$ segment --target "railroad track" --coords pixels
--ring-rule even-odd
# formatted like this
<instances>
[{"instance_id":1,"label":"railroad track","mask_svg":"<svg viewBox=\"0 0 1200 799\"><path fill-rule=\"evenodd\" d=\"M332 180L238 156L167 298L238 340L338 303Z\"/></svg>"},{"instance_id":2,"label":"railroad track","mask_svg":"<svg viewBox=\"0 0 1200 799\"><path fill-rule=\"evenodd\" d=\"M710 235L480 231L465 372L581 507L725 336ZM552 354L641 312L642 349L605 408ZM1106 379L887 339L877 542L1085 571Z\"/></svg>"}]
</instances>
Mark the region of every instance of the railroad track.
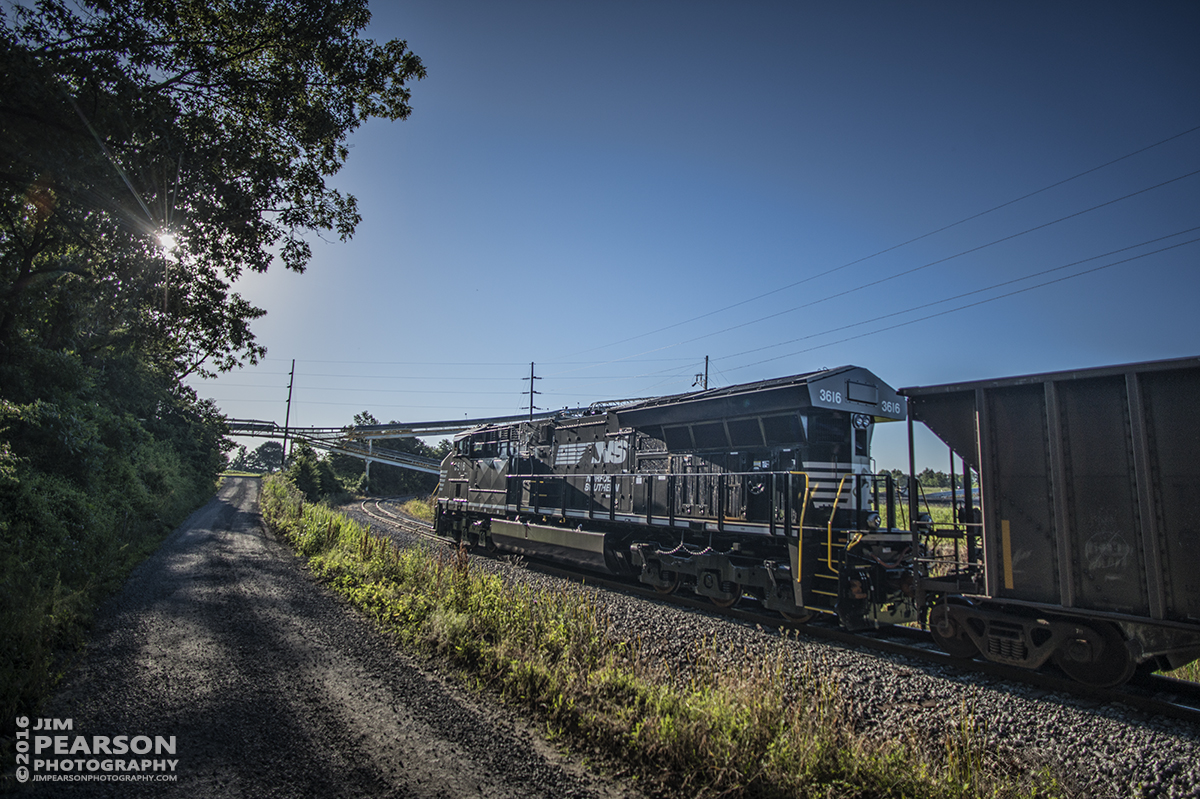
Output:
<instances>
[{"instance_id":1,"label":"railroad track","mask_svg":"<svg viewBox=\"0 0 1200 799\"><path fill-rule=\"evenodd\" d=\"M937 647L923 630L904 627L888 627L875 631L852 633L821 617L807 623L789 622L774 614L741 604L725 609L717 607L707 600L679 594L665 595L653 589L589 573L586 578L588 585L640 597L650 601L663 602L757 625L765 629L790 629L813 638L904 657L939 666L1033 686L1046 694L1060 693L1099 704L1119 704L1148 714L1200 723L1200 685L1155 674L1140 674L1124 686L1102 689L1085 686L1050 669L1032 671L984 660L966 660L948 655ZM454 542L434 534L431 524L402 513L398 507L406 498L364 499L359 506L366 515L382 524L428 540L453 546ZM580 573L542 562L528 562L527 566L546 574L577 582L586 579Z\"/></svg>"},{"instance_id":2,"label":"railroad track","mask_svg":"<svg viewBox=\"0 0 1200 799\"><path fill-rule=\"evenodd\" d=\"M407 501L413 497L364 499L360 504L361 511L372 519L411 534L433 541L448 543L453 543L435 535L430 524L421 520L403 513L399 508L402 503Z\"/></svg>"}]
</instances>

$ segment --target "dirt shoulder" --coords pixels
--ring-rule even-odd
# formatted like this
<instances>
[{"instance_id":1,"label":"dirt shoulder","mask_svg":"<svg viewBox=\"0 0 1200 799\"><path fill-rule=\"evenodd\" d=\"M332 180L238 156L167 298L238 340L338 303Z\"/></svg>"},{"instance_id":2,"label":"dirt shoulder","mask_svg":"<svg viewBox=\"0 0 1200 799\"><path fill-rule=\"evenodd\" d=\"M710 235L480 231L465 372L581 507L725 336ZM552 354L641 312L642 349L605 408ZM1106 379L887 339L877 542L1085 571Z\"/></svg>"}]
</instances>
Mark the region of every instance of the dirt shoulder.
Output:
<instances>
[{"instance_id":1,"label":"dirt shoulder","mask_svg":"<svg viewBox=\"0 0 1200 799\"><path fill-rule=\"evenodd\" d=\"M178 530L131 577L121 594L101 611L86 655L41 715L45 718L71 721L71 731L32 731L31 735L62 736L67 753L33 752L33 760L56 760L59 769L33 768L35 774L83 775L87 782L27 782L22 792L31 795L78 796L180 795L197 796L609 797L633 795L633 788L595 778L579 765L556 754L519 720L418 667L330 592L312 581L293 552L263 531L257 517L258 480L236 477ZM97 753L95 736L107 736L111 751L118 736L175 739L174 753ZM95 781L97 776L120 774L147 781Z\"/></svg>"}]
</instances>

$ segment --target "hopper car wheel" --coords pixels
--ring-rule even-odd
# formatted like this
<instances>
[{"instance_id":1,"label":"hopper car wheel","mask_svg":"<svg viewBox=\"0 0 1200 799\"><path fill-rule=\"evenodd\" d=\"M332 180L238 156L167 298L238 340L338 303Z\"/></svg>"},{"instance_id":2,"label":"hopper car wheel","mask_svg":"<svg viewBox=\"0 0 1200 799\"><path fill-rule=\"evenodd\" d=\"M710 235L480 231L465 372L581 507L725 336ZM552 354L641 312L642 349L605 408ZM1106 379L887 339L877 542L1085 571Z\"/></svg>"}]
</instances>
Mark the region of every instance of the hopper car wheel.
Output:
<instances>
[{"instance_id":1,"label":"hopper car wheel","mask_svg":"<svg viewBox=\"0 0 1200 799\"><path fill-rule=\"evenodd\" d=\"M670 595L675 593L680 584L680 580L678 572L665 572L661 575L665 580L668 585L658 585L654 586L656 592L662 595Z\"/></svg>"},{"instance_id":2,"label":"hopper car wheel","mask_svg":"<svg viewBox=\"0 0 1200 799\"><path fill-rule=\"evenodd\" d=\"M741 599L742 593L742 587L737 584L732 584L729 590L732 598L726 599L722 599L710 596L709 598L713 605L719 608L725 609L732 608Z\"/></svg>"},{"instance_id":3,"label":"hopper car wheel","mask_svg":"<svg viewBox=\"0 0 1200 799\"><path fill-rule=\"evenodd\" d=\"M1056 665L1071 678L1090 687L1100 688L1117 686L1127 681L1132 675L1136 667L1136 662L1131 656L1119 631L1114 625L1103 623L1094 623L1090 625L1076 625L1075 633L1056 650L1053 657Z\"/></svg>"},{"instance_id":4,"label":"hopper car wheel","mask_svg":"<svg viewBox=\"0 0 1200 799\"><path fill-rule=\"evenodd\" d=\"M954 658L969 659L973 658L979 654L979 650L975 643L963 628L949 615L947 603L938 603L930 612L929 621L929 631L934 642L945 652Z\"/></svg>"}]
</instances>

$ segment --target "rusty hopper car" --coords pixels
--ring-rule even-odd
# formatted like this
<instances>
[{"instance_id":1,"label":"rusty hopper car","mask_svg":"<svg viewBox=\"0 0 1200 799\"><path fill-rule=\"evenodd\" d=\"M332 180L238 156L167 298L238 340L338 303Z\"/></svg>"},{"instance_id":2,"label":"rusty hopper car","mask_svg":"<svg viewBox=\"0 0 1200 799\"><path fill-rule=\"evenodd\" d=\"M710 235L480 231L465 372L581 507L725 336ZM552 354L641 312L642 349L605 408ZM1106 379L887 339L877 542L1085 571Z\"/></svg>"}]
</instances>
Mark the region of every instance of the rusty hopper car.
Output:
<instances>
[{"instance_id":1,"label":"rusty hopper car","mask_svg":"<svg viewBox=\"0 0 1200 799\"><path fill-rule=\"evenodd\" d=\"M906 400L867 369L848 367L562 415L556 418L478 428L461 435L444 461L435 524L439 533L467 543L559 560L596 571L631 576L665 593L684 588L727 607L747 595L791 618L805 618L817 611L835 613L851 628L915 620L911 532L897 527L898 492L890 477L871 475L870 442L876 422L905 420Z\"/></svg>"},{"instance_id":2,"label":"rusty hopper car","mask_svg":"<svg viewBox=\"0 0 1200 799\"><path fill-rule=\"evenodd\" d=\"M1035 668L1050 659L1076 680L1097 685L1119 684L1141 663L1153 668L1174 668L1200 657L1200 454L1200 358L905 389L911 420L923 422L979 476L979 508L964 490L953 525L939 529L927 521L917 526L922 558L918 558L917 604L932 607L929 620L932 634L949 653ZM914 494L911 518L920 518Z\"/></svg>"}]
</instances>

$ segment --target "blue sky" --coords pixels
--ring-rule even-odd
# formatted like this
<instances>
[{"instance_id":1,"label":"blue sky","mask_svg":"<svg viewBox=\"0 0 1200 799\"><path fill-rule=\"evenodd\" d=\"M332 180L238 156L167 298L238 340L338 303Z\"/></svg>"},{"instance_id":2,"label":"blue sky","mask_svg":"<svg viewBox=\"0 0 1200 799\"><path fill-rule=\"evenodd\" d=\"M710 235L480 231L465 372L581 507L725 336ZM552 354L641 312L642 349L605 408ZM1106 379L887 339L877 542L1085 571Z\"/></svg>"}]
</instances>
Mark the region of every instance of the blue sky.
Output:
<instances>
[{"instance_id":1,"label":"blue sky","mask_svg":"<svg viewBox=\"0 0 1200 799\"><path fill-rule=\"evenodd\" d=\"M527 404L529 362L535 362L542 409L687 391L709 355L711 386L727 385L847 364L866 366L896 388L1199 354L1200 241L1200 168L1200 8L1192 3L939 3L421 2L374 3L371 38L405 38L430 75L414 86L410 120L369 124L353 135L350 161L332 183L357 196L364 219L351 243L313 241L315 258L303 276L279 268L243 279L236 289L269 312L254 328L269 353L263 364L194 385L232 417L283 420L291 358L297 360L291 423L338 427L366 409L382 420L417 421L513 414ZM903 424L876 435L879 467L904 466Z\"/></svg>"}]
</instances>

